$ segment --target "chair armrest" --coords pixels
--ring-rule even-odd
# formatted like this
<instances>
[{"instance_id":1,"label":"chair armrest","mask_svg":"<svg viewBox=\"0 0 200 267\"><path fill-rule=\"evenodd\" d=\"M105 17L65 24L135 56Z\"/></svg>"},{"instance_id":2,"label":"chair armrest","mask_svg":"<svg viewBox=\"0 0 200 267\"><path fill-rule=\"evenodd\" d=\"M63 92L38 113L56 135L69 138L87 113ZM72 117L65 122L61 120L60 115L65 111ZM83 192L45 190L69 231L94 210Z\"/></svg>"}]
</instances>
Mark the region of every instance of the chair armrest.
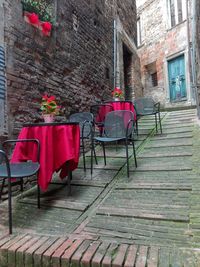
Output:
<instances>
[{"instance_id":1,"label":"chair armrest","mask_svg":"<svg viewBox=\"0 0 200 267\"><path fill-rule=\"evenodd\" d=\"M1 149L0 150L0 163L1 165L4 159L5 161L8 174L8 177L10 177L10 169L9 160L7 156L5 151Z\"/></svg>"},{"instance_id":2,"label":"chair armrest","mask_svg":"<svg viewBox=\"0 0 200 267\"><path fill-rule=\"evenodd\" d=\"M14 140L14 139L12 140L7 140L2 143L3 148L6 147L7 144L25 142L32 142L36 144L37 146L37 159L39 163L40 155L40 143L38 139L18 139Z\"/></svg>"}]
</instances>

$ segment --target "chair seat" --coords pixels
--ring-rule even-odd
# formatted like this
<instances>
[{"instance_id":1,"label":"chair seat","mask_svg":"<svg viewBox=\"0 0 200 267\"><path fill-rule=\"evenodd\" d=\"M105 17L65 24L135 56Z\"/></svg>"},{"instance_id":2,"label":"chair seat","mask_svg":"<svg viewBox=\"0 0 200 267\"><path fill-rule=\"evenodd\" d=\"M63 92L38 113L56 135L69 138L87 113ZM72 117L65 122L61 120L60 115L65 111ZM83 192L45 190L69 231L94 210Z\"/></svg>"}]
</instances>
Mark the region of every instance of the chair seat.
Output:
<instances>
[{"instance_id":1,"label":"chair seat","mask_svg":"<svg viewBox=\"0 0 200 267\"><path fill-rule=\"evenodd\" d=\"M101 142L112 142L122 140L126 139L125 138L121 138L117 137L116 138L112 137L113 138L107 137L94 137L95 140Z\"/></svg>"},{"instance_id":2,"label":"chair seat","mask_svg":"<svg viewBox=\"0 0 200 267\"><path fill-rule=\"evenodd\" d=\"M40 165L38 162L20 162L18 163L10 163L11 177L12 178L20 178L34 175L39 169ZM7 171L6 164L1 164L0 167L0 177L7 178L8 176Z\"/></svg>"},{"instance_id":3,"label":"chair seat","mask_svg":"<svg viewBox=\"0 0 200 267\"><path fill-rule=\"evenodd\" d=\"M138 111L137 114L138 116L153 115L157 113L158 113L158 111L152 108L145 108L141 111Z\"/></svg>"}]
</instances>

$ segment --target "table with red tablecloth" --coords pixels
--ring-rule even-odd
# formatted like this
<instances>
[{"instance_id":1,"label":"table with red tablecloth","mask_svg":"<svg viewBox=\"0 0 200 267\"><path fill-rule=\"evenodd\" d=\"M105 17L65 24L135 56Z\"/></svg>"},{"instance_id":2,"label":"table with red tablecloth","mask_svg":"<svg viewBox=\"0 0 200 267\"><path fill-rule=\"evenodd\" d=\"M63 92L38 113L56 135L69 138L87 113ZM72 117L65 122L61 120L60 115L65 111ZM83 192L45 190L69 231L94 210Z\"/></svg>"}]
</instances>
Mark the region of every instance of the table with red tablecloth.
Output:
<instances>
[{"instance_id":1,"label":"table with red tablecloth","mask_svg":"<svg viewBox=\"0 0 200 267\"><path fill-rule=\"evenodd\" d=\"M111 105L112 105L114 111L117 110L128 110L133 112L134 114L134 119L136 122L136 111L132 102L127 100L128 101L107 101L104 103Z\"/></svg>"},{"instance_id":2,"label":"table with red tablecloth","mask_svg":"<svg viewBox=\"0 0 200 267\"><path fill-rule=\"evenodd\" d=\"M48 185L51 181L53 173L60 171L60 178L65 178L68 174L68 170L72 171L76 169L78 165L79 160L80 146L80 129L78 123L39 123L35 124L26 124L22 129L19 135L18 139L38 139L40 142L40 169L38 175L38 183L41 189L44 191L47 189ZM17 143L12 156L12 162L26 161L27 160L37 161L36 156L36 145L32 143Z\"/></svg>"}]
</instances>

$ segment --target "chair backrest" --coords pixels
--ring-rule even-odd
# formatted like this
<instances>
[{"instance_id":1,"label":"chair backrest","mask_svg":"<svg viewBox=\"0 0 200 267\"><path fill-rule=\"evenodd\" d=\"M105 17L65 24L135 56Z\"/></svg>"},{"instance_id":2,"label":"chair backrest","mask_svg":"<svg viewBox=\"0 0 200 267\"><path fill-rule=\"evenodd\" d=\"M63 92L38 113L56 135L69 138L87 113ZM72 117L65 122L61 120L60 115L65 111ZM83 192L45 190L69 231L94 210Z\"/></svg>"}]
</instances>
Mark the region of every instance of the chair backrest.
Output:
<instances>
[{"instance_id":1,"label":"chair backrest","mask_svg":"<svg viewBox=\"0 0 200 267\"><path fill-rule=\"evenodd\" d=\"M2 164L2 162L3 162L5 157L4 156L4 152L3 154L4 150L2 145L0 142L0 164Z\"/></svg>"},{"instance_id":2,"label":"chair backrest","mask_svg":"<svg viewBox=\"0 0 200 267\"><path fill-rule=\"evenodd\" d=\"M90 110L90 111L93 115L94 117L94 121L96 125L103 125L105 120L105 118L107 114L108 113L112 111L113 111L113 109L112 105L108 104L94 104L96 105L91 105Z\"/></svg>"},{"instance_id":3,"label":"chair backrest","mask_svg":"<svg viewBox=\"0 0 200 267\"><path fill-rule=\"evenodd\" d=\"M0 146L0 165L3 163L7 164L6 165L7 172L8 174L8 178L10 175L10 167L9 160L5 151L3 149L1 144Z\"/></svg>"},{"instance_id":4,"label":"chair backrest","mask_svg":"<svg viewBox=\"0 0 200 267\"><path fill-rule=\"evenodd\" d=\"M70 115L69 120L71 122L78 122L80 127L80 136L85 138L90 137L90 136L92 132L93 122L93 114L89 112L78 112L80 113L75 113Z\"/></svg>"},{"instance_id":5,"label":"chair backrest","mask_svg":"<svg viewBox=\"0 0 200 267\"><path fill-rule=\"evenodd\" d=\"M105 136L113 138L124 138L129 136L133 133L134 127L134 115L132 111L126 110L115 110L117 111L113 111L107 114L105 119L104 130Z\"/></svg>"},{"instance_id":6,"label":"chair backrest","mask_svg":"<svg viewBox=\"0 0 200 267\"><path fill-rule=\"evenodd\" d=\"M154 112L155 108L154 107L155 103L153 99L150 97L143 97L135 99L134 104L137 114L145 114L143 115L148 114Z\"/></svg>"}]
</instances>

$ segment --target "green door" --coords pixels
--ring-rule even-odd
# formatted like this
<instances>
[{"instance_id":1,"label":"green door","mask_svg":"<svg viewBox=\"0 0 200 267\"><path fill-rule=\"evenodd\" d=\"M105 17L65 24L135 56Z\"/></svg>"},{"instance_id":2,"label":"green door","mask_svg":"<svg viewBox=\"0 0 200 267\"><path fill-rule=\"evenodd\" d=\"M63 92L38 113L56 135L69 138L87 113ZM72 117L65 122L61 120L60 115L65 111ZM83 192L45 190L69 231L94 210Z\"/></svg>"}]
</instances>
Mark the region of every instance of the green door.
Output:
<instances>
[{"instance_id":1,"label":"green door","mask_svg":"<svg viewBox=\"0 0 200 267\"><path fill-rule=\"evenodd\" d=\"M173 101L180 101L186 99L186 90L185 71L185 64L184 55L182 55L174 59L168 61L168 68L169 82L170 96L170 100Z\"/></svg>"}]
</instances>

